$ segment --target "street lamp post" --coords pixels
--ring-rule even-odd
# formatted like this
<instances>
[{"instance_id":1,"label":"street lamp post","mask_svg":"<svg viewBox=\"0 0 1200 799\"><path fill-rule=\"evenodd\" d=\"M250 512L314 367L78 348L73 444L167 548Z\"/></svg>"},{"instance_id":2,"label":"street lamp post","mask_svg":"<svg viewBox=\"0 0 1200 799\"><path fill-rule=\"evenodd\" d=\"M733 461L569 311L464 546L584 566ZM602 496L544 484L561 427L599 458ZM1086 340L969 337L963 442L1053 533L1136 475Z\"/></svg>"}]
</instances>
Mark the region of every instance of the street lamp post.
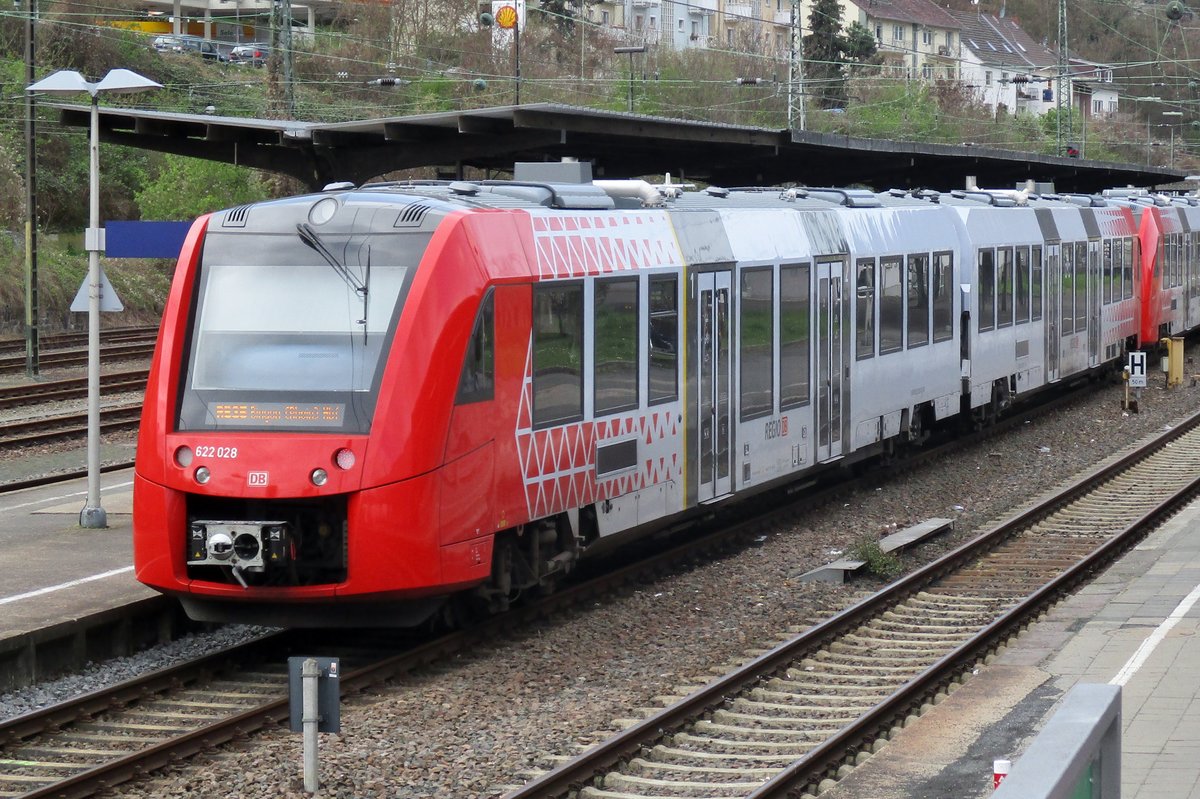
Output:
<instances>
[{"instance_id":1,"label":"street lamp post","mask_svg":"<svg viewBox=\"0 0 1200 799\"><path fill-rule=\"evenodd\" d=\"M628 106L628 111L632 114L634 106L633 77L633 57L635 53L643 53L647 50L644 44L639 46L633 46L615 47L613 50L614 54L629 54L629 60Z\"/></svg>"},{"instance_id":2,"label":"street lamp post","mask_svg":"<svg viewBox=\"0 0 1200 799\"><path fill-rule=\"evenodd\" d=\"M1166 125L1170 130L1170 147L1168 161L1168 168L1173 168L1174 133L1174 127L1176 123L1173 122ZM1160 116L1167 117L1184 117L1183 111L1164 111Z\"/></svg>"},{"instance_id":3,"label":"street lamp post","mask_svg":"<svg viewBox=\"0 0 1200 799\"><path fill-rule=\"evenodd\" d=\"M86 504L80 515L80 526L86 528L107 528L107 517L100 500L99 405L99 338L101 275L99 258L104 246L104 233L99 224L99 125L98 100L101 93L117 94L134 93L163 87L157 83L127 69L113 69L98 83L89 82L77 71L61 70L27 87L26 92L59 95L68 95L86 92L91 98L89 160L89 226L85 233L85 244L89 258L88 281L88 319L89 323L88 348L88 421L87 454L88 488Z\"/></svg>"},{"instance_id":4,"label":"street lamp post","mask_svg":"<svg viewBox=\"0 0 1200 799\"><path fill-rule=\"evenodd\" d=\"M1149 166L1150 162L1151 143L1150 122L1150 111L1148 108L1146 112L1147 134L1146 157L1146 165ZM1158 96L1150 96L1146 97L1131 97L1136 102L1161 102L1162 98Z\"/></svg>"}]
</instances>

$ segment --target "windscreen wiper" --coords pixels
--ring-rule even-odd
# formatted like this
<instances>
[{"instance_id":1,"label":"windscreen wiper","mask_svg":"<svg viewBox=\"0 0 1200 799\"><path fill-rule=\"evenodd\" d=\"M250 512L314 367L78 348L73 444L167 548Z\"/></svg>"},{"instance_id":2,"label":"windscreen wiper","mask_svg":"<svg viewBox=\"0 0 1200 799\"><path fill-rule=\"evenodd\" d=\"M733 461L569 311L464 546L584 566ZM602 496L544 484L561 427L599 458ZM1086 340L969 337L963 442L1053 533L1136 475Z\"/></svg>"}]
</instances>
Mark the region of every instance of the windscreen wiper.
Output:
<instances>
[{"instance_id":1,"label":"windscreen wiper","mask_svg":"<svg viewBox=\"0 0 1200 799\"><path fill-rule=\"evenodd\" d=\"M354 291L360 296L363 304L363 318L357 322L363 326L365 344L367 333L367 317L370 271L370 250L368 249L365 281L360 279L343 264L325 245L323 241L308 223L297 223L298 234L301 240L321 255L339 277Z\"/></svg>"}]
</instances>

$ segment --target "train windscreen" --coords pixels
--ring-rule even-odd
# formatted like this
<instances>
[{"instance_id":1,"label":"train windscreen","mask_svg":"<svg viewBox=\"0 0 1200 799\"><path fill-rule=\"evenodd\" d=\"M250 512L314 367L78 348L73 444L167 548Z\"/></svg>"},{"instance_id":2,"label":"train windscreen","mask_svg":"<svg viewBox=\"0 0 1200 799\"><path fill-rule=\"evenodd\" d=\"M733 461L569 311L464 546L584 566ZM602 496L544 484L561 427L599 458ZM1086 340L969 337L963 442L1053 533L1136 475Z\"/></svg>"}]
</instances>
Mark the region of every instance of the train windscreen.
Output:
<instances>
[{"instance_id":1,"label":"train windscreen","mask_svg":"<svg viewBox=\"0 0 1200 799\"><path fill-rule=\"evenodd\" d=\"M179 430L248 429L302 429L317 432L365 432L369 427L383 361L400 308L407 279L421 252L410 237L320 237L300 231L297 236L209 234L199 272L178 425Z\"/></svg>"}]
</instances>

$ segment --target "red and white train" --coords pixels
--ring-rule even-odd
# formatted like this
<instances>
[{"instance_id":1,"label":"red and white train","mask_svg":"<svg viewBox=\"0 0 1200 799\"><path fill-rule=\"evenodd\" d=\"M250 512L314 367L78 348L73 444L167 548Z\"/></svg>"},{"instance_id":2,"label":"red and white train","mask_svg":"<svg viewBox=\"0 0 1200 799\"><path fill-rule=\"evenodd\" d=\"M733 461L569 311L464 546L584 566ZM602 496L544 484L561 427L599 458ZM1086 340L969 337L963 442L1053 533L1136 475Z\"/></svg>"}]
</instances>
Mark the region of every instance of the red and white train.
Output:
<instances>
[{"instance_id":1,"label":"red and white train","mask_svg":"<svg viewBox=\"0 0 1200 799\"><path fill-rule=\"evenodd\" d=\"M193 225L179 260L147 389L135 474L134 535L137 579L180 600L195 618L289 625L409 625L428 618L455 596L500 609L523 590L550 585L585 556L761 491L924 438L931 426L958 417L984 421L1037 390L1122 362L1125 352L1195 326L1200 318L1200 206L1142 195L1028 197L1018 192L905 193L826 189L683 189L634 181L591 181L587 164L519 164L514 181L379 184L245 206L208 215Z\"/></svg>"}]
</instances>

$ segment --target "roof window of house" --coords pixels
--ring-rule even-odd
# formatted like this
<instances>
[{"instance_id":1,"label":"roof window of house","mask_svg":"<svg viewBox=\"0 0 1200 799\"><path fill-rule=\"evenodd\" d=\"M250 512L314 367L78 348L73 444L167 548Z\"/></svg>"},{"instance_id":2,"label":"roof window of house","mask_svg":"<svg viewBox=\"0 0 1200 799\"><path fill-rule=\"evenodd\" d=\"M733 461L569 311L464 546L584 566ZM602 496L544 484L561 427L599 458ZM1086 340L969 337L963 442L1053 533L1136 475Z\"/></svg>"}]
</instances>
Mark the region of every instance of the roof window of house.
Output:
<instances>
[{"instance_id":1,"label":"roof window of house","mask_svg":"<svg viewBox=\"0 0 1200 799\"><path fill-rule=\"evenodd\" d=\"M980 49L976 42L972 39L968 39L968 41L972 49Z\"/></svg>"},{"instance_id":2,"label":"roof window of house","mask_svg":"<svg viewBox=\"0 0 1200 799\"><path fill-rule=\"evenodd\" d=\"M1016 45L1020 50L1023 53L1027 52L1026 48L1018 42L1017 41Z\"/></svg>"},{"instance_id":3,"label":"roof window of house","mask_svg":"<svg viewBox=\"0 0 1200 799\"><path fill-rule=\"evenodd\" d=\"M993 43L991 42L987 42L988 46L992 51L996 51L996 49Z\"/></svg>"},{"instance_id":4,"label":"roof window of house","mask_svg":"<svg viewBox=\"0 0 1200 799\"><path fill-rule=\"evenodd\" d=\"M1006 44L1003 45L1005 51L1009 53L1013 52L1010 47Z\"/></svg>"}]
</instances>

